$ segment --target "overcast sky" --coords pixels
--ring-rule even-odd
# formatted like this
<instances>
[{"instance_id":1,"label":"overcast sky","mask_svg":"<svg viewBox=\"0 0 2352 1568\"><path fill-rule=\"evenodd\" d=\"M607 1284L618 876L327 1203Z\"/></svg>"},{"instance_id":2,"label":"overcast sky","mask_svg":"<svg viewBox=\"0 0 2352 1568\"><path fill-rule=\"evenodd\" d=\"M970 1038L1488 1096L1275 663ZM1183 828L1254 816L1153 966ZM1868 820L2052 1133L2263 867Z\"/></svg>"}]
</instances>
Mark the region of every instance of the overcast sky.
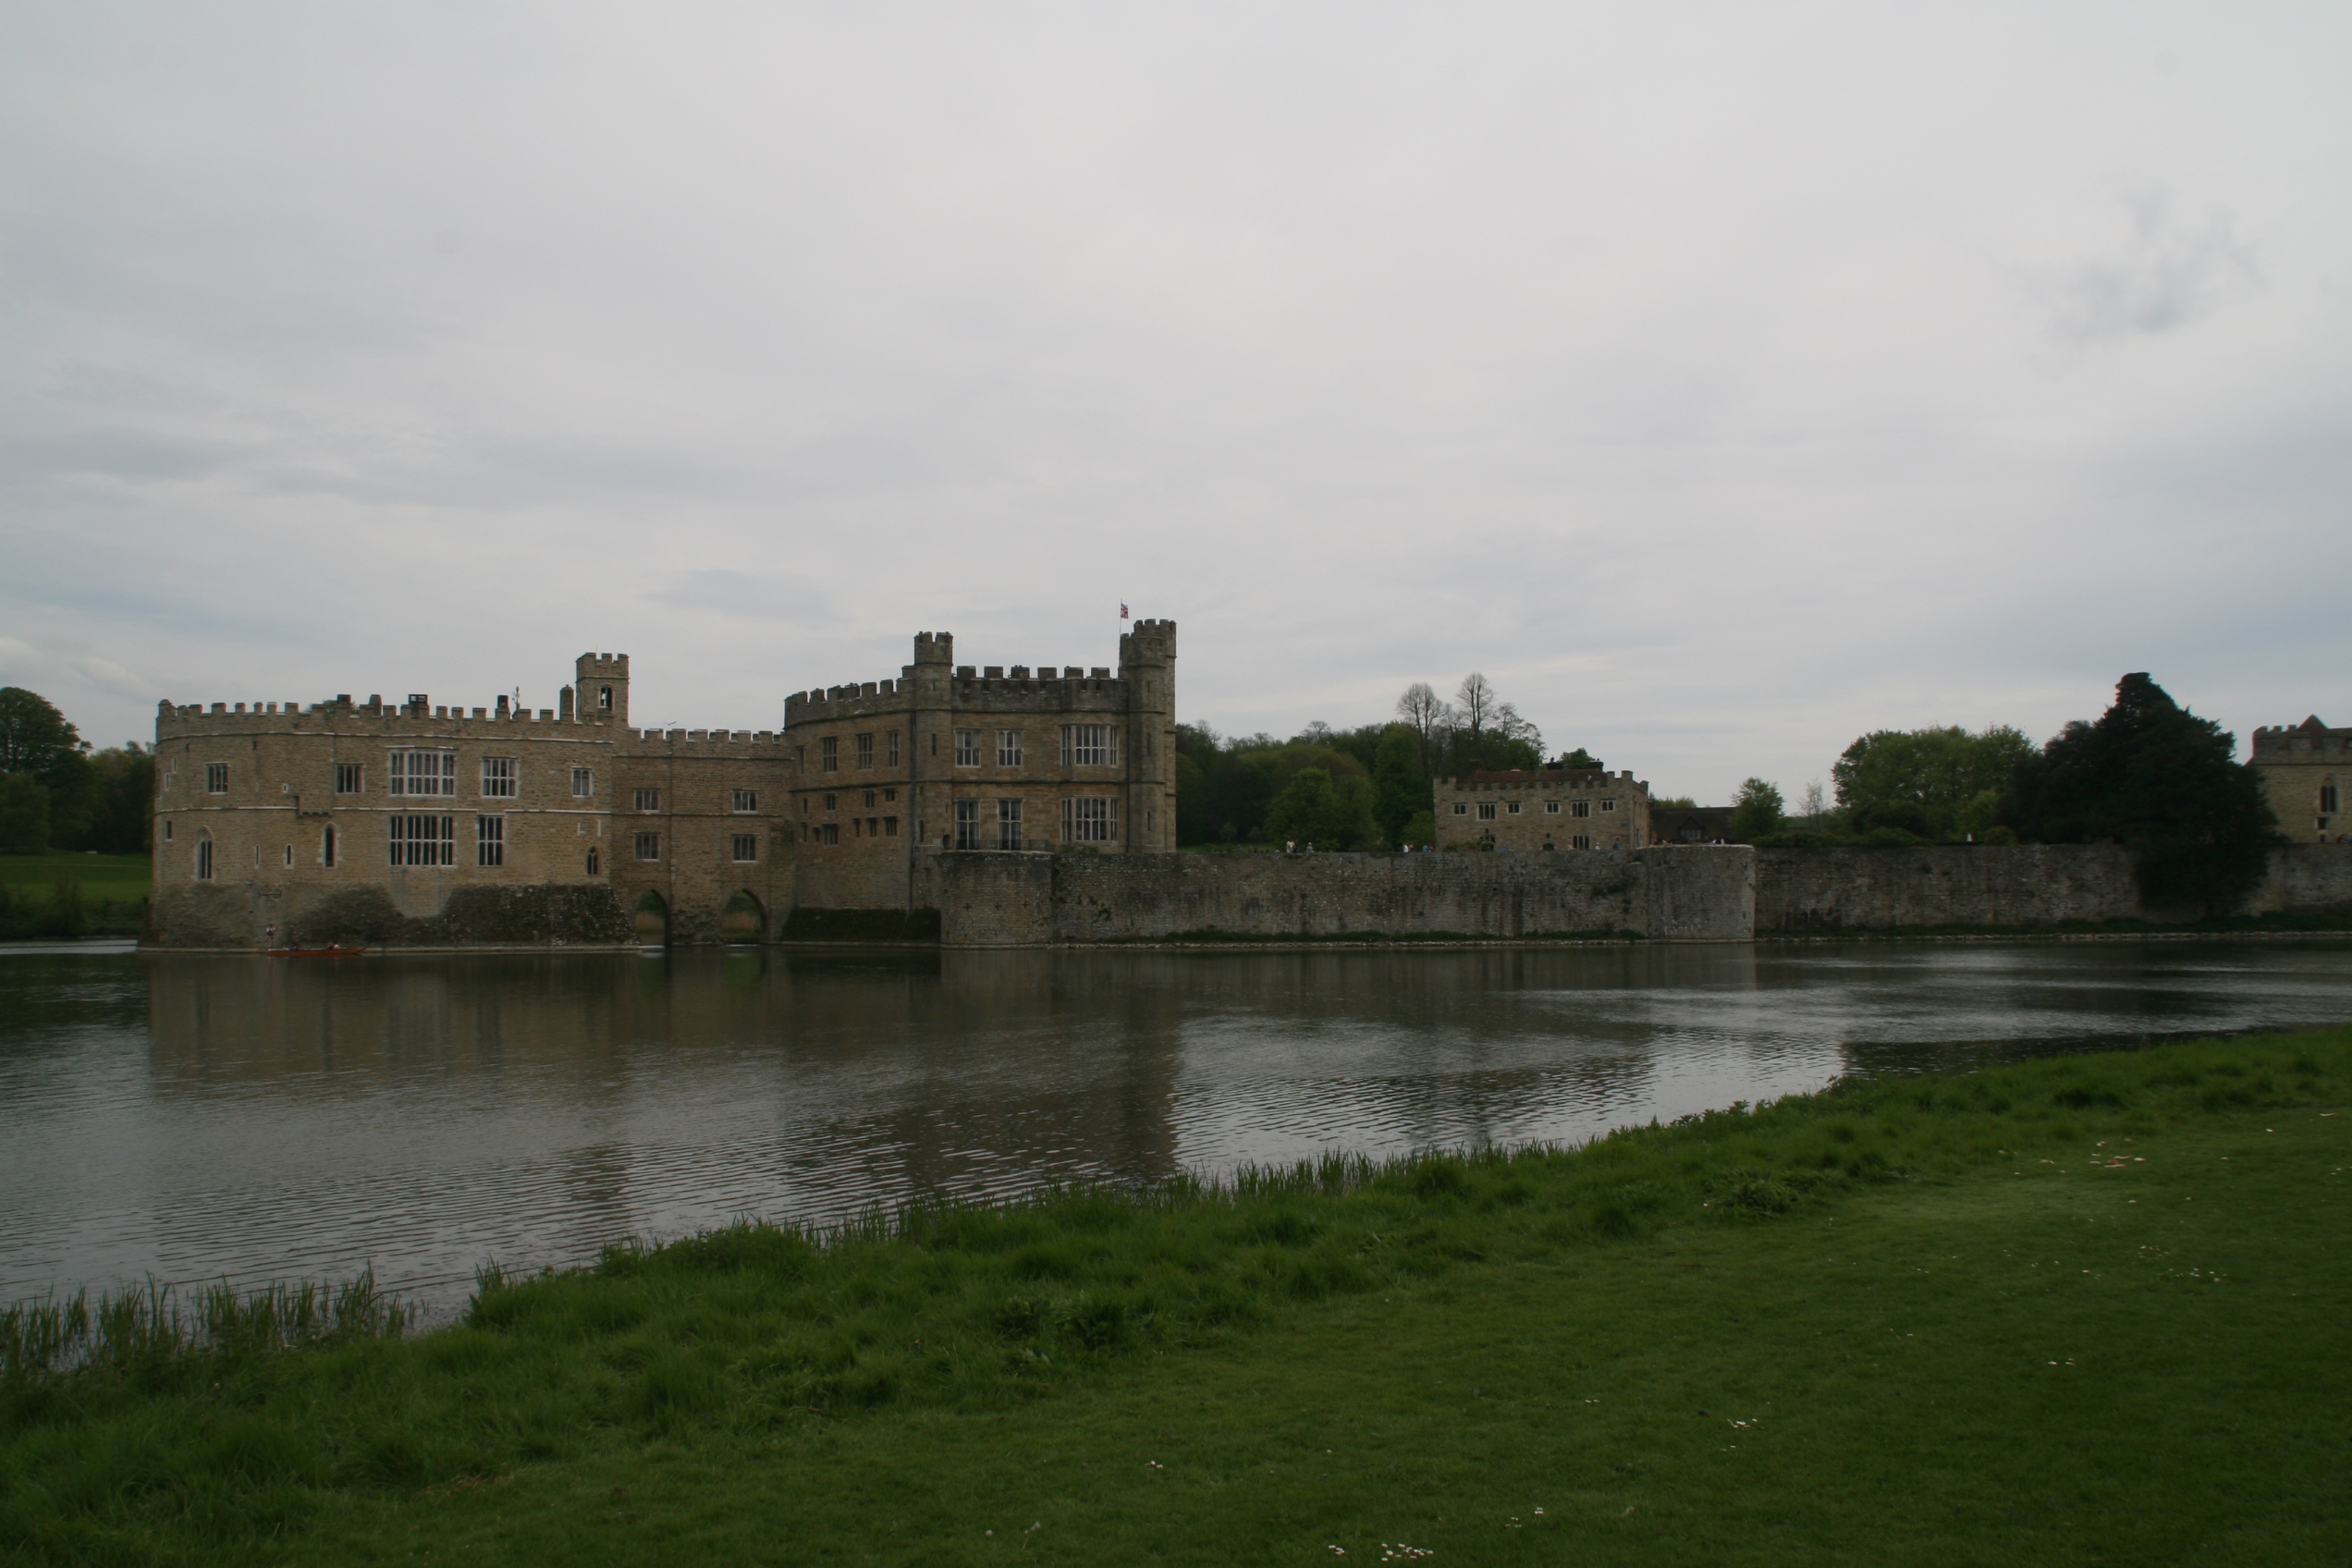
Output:
<instances>
[{"instance_id":1,"label":"overcast sky","mask_svg":"<svg viewBox=\"0 0 2352 1568\"><path fill-rule=\"evenodd\" d=\"M2352 6L2302 6L966 5L0 5L0 680L42 691L102 744L151 735L154 701L313 700L338 692L549 705L582 650L631 653L640 722L773 728L787 691L896 675L916 630L949 630L966 664L1112 664L1120 606L1179 621L1181 716L1231 732L1383 719L1404 685L1480 670L1562 747L1713 802L1754 773L1797 791L1866 729L2009 722L2044 737L2140 668L2231 729L2352 712Z\"/></svg>"}]
</instances>

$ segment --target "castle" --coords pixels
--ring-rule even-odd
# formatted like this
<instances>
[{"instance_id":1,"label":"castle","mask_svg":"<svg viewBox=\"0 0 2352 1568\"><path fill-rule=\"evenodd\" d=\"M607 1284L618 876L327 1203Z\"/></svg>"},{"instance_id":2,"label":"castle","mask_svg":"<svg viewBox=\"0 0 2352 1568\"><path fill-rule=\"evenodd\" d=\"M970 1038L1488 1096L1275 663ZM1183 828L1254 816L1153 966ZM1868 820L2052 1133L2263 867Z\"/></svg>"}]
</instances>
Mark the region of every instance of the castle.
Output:
<instances>
[{"instance_id":1,"label":"castle","mask_svg":"<svg viewBox=\"0 0 2352 1568\"><path fill-rule=\"evenodd\" d=\"M1175 623L1145 619L1120 639L1118 668L956 666L949 634L919 633L898 678L802 692L788 698L782 730L642 729L631 724L628 656L582 655L556 708L436 705L428 698L160 705L151 945L248 949L263 945L504 948L821 937L922 937L962 946L1165 939L1194 935L1437 935L1494 938L1608 933L1719 940L1829 926L2180 917L2139 905L2129 851L2113 846L1924 848L1900 863L1871 851L1689 852L1651 841L1701 836L1653 815L1648 785L1626 772L1554 766L1440 780L1435 801L1441 841L1518 851L1593 851L1524 855L1175 855ZM2352 828L2340 815L2339 780L2352 764L2352 732L2313 719L2255 732L2250 760L2295 845L2276 851L2254 911L2352 910Z\"/></svg>"},{"instance_id":2,"label":"castle","mask_svg":"<svg viewBox=\"0 0 2352 1568\"><path fill-rule=\"evenodd\" d=\"M1145 619L1120 639L1120 668L955 666L949 634L917 634L913 660L894 679L797 693L787 700L785 730L638 729L631 724L628 655L582 655L556 708L450 707L412 693L404 701L160 704L151 940L169 946L248 947L262 944L533 945L760 939L796 930L812 934L923 934L929 851L1081 849L1114 854L1173 849L1174 622Z\"/></svg>"}]
</instances>

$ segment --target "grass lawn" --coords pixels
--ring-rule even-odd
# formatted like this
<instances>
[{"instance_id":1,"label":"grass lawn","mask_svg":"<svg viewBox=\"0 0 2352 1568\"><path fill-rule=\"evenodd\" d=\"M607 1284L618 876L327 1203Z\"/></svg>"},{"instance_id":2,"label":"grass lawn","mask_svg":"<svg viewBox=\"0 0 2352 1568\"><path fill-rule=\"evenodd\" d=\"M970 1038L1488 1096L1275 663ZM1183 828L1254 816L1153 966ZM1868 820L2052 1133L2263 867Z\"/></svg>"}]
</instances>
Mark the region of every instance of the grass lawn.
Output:
<instances>
[{"instance_id":1,"label":"grass lawn","mask_svg":"<svg viewBox=\"0 0 2352 1568\"><path fill-rule=\"evenodd\" d=\"M131 903L150 896L151 863L148 855L111 855L67 853L49 853L35 855L0 854L0 880L27 900L49 900L57 882L79 881L84 901L110 900Z\"/></svg>"},{"instance_id":2,"label":"grass lawn","mask_svg":"<svg viewBox=\"0 0 2352 1568\"><path fill-rule=\"evenodd\" d=\"M119 1326L84 1372L58 1376L18 1359L0 1399L0 1549L27 1562L1189 1563L1421 1561L1441 1563L2304 1563L2343 1560L2352 1515L2352 1031L2043 1060L1941 1080L1891 1079L1613 1137L1580 1152L1298 1171L1229 1194L1181 1193L912 1216L813 1250L790 1233L746 1227L655 1252L618 1248L593 1272L487 1284L467 1326L405 1339L354 1336L289 1351L199 1352Z\"/></svg>"},{"instance_id":3,"label":"grass lawn","mask_svg":"<svg viewBox=\"0 0 2352 1568\"><path fill-rule=\"evenodd\" d=\"M0 939L136 936L142 926L152 875L149 856L55 853L36 855L0 855ZM62 900L60 891L71 889Z\"/></svg>"}]
</instances>

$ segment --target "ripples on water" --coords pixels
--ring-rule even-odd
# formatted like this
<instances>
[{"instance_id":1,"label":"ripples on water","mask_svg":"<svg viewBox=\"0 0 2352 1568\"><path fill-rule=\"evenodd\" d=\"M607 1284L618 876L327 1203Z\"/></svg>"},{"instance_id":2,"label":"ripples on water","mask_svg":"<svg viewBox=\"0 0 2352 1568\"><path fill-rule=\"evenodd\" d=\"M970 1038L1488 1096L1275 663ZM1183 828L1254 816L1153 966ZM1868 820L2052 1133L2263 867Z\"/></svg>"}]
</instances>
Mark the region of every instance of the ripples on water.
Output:
<instances>
[{"instance_id":1,"label":"ripples on water","mask_svg":"<svg viewBox=\"0 0 2352 1568\"><path fill-rule=\"evenodd\" d=\"M939 1194L1004 1196L1056 1181L1145 1179L1346 1150L1386 1156L1420 1146L1579 1139L1611 1126L1817 1087L1842 1072L1957 1067L1995 1055L2176 1034L2340 1022L2352 1014L2352 949L2331 945L2102 944L1819 947L1650 944L1528 950L1292 952L774 952L387 958L334 962L25 949L0 950L0 1302L83 1283L350 1276L363 1267L432 1308L460 1302L478 1263L574 1264L619 1236L676 1234L742 1215L829 1222L867 1205Z\"/></svg>"}]
</instances>

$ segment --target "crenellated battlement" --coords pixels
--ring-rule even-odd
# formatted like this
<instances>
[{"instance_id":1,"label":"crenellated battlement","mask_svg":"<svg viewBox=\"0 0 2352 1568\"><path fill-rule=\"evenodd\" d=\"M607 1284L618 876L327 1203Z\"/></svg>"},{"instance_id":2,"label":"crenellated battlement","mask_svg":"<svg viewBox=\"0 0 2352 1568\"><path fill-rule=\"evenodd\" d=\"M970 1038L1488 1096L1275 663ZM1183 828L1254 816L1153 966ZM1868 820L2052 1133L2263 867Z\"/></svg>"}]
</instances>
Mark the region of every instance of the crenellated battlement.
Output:
<instances>
[{"instance_id":1,"label":"crenellated battlement","mask_svg":"<svg viewBox=\"0 0 2352 1568\"><path fill-rule=\"evenodd\" d=\"M557 709L514 707L503 697L495 705L466 707L433 704L422 699L388 704L376 695L362 704L343 696L317 703L280 702L178 704L165 700L158 705L158 738L190 738L209 734L249 734L326 731L348 734L378 731L387 734L511 732L521 728L553 729L588 725L610 729L610 720L592 716L583 719L558 716Z\"/></svg>"},{"instance_id":2,"label":"crenellated battlement","mask_svg":"<svg viewBox=\"0 0 2352 1568\"><path fill-rule=\"evenodd\" d=\"M742 731L679 729L673 729L621 730L617 745L621 755L636 757L659 754L707 756L779 754L787 736L775 730Z\"/></svg>"},{"instance_id":3,"label":"crenellated battlement","mask_svg":"<svg viewBox=\"0 0 2352 1568\"><path fill-rule=\"evenodd\" d=\"M1612 773L1605 768L1575 769L1547 767L1529 770L1476 770L1468 775L1438 780L1442 787L1454 790L1581 789L1628 785L1647 790L1647 782L1636 780L1629 769Z\"/></svg>"},{"instance_id":4,"label":"crenellated battlement","mask_svg":"<svg viewBox=\"0 0 2352 1568\"><path fill-rule=\"evenodd\" d=\"M809 723L903 712L914 706L948 703L956 707L986 707L998 704L1093 710L1128 706L1132 682L1114 676L1108 668L1055 667L1061 673L1032 672L1030 667L957 667L944 690L930 685L928 678L910 672L903 678L817 689L789 694L785 701L787 729Z\"/></svg>"},{"instance_id":5,"label":"crenellated battlement","mask_svg":"<svg viewBox=\"0 0 2352 1568\"><path fill-rule=\"evenodd\" d=\"M2259 727L2250 735L2250 755L2255 760L2264 762L2300 757L2342 757L2352 752L2352 729L2330 729L2314 715L2297 726Z\"/></svg>"},{"instance_id":6,"label":"crenellated battlement","mask_svg":"<svg viewBox=\"0 0 2352 1568\"><path fill-rule=\"evenodd\" d=\"M1139 668L1152 675L1156 701L1173 696L1159 670L1174 657L1174 621L1149 620L1121 638L1121 668L1063 665L970 666L953 664L953 636L946 632L918 632L913 639L914 662L903 667L898 679L836 685L791 693L785 700L786 730L811 724L903 713L917 707L1008 711L1125 711L1134 706L1142 690L1129 671Z\"/></svg>"}]
</instances>

